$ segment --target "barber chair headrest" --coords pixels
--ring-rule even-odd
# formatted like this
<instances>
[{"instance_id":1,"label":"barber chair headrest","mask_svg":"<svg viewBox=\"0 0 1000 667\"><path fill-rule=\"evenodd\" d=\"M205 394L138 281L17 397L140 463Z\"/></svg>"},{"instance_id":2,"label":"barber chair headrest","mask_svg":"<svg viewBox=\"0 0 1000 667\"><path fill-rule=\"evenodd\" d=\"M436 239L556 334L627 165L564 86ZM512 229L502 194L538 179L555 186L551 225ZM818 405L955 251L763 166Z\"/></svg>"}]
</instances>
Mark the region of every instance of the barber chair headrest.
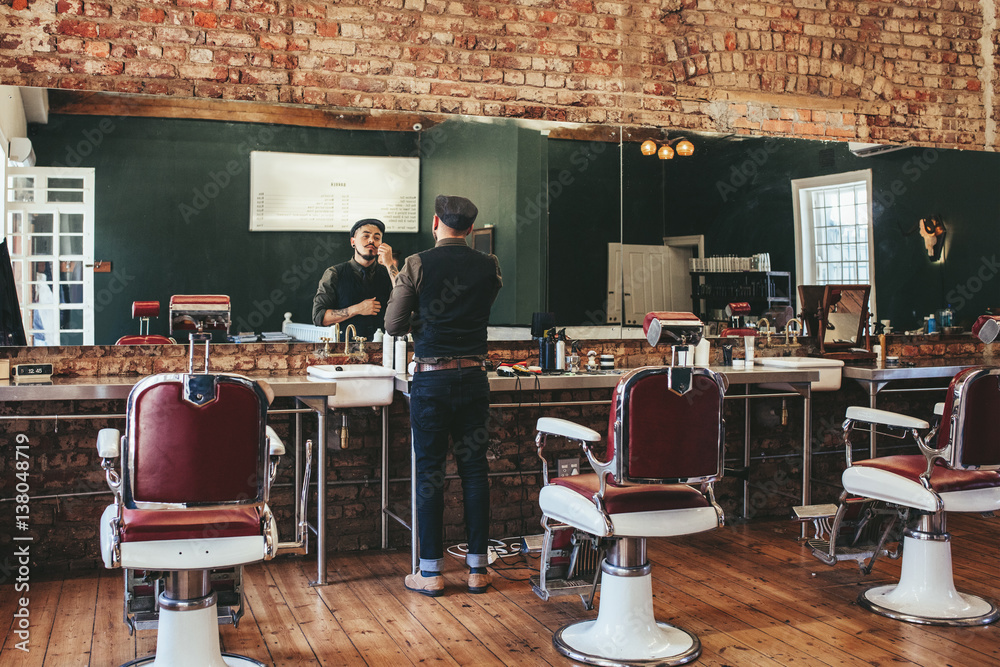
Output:
<instances>
[{"instance_id":1,"label":"barber chair headrest","mask_svg":"<svg viewBox=\"0 0 1000 667\"><path fill-rule=\"evenodd\" d=\"M747 315L751 313L751 305L747 302L733 302L728 304L725 309L725 316L731 318L737 315Z\"/></svg>"},{"instance_id":2,"label":"barber chair headrest","mask_svg":"<svg viewBox=\"0 0 1000 667\"><path fill-rule=\"evenodd\" d=\"M230 311L230 297L227 295L172 295L170 301L170 310L205 311Z\"/></svg>"},{"instance_id":3,"label":"barber chair headrest","mask_svg":"<svg viewBox=\"0 0 1000 667\"><path fill-rule=\"evenodd\" d=\"M159 301L134 301L132 305L132 318L147 317L159 317L160 305Z\"/></svg>"},{"instance_id":4,"label":"barber chair headrest","mask_svg":"<svg viewBox=\"0 0 1000 667\"><path fill-rule=\"evenodd\" d=\"M700 319L692 313L686 312L650 312L644 317L643 330L650 345L657 346L662 339L664 343L673 344L685 343L695 345L701 340L704 332L704 326Z\"/></svg>"},{"instance_id":5,"label":"barber chair headrest","mask_svg":"<svg viewBox=\"0 0 1000 667\"><path fill-rule=\"evenodd\" d=\"M721 337L734 337L753 336L757 336L759 332L756 329L743 327L745 328L727 328L722 330L720 334Z\"/></svg>"},{"instance_id":6,"label":"barber chair headrest","mask_svg":"<svg viewBox=\"0 0 1000 667\"><path fill-rule=\"evenodd\" d=\"M990 343L997 339L1000 329L1000 316L994 315L984 315L979 317L972 327L971 331L975 335L984 343Z\"/></svg>"}]
</instances>

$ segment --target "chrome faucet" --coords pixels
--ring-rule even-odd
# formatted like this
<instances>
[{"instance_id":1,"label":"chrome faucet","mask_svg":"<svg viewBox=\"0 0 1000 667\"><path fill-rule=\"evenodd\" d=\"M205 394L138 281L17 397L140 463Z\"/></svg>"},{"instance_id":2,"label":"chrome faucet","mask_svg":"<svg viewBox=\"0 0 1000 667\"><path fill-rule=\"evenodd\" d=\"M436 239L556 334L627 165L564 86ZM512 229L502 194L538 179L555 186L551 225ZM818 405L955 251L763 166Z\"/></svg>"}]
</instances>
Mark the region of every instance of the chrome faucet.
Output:
<instances>
[{"instance_id":1,"label":"chrome faucet","mask_svg":"<svg viewBox=\"0 0 1000 667\"><path fill-rule=\"evenodd\" d=\"M798 318L791 318L786 322L785 331L785 346L789 345L790 328L793 322L796 324L796 330L795 339L802 335L802 321Z\"/></svg>"}]
</instances>

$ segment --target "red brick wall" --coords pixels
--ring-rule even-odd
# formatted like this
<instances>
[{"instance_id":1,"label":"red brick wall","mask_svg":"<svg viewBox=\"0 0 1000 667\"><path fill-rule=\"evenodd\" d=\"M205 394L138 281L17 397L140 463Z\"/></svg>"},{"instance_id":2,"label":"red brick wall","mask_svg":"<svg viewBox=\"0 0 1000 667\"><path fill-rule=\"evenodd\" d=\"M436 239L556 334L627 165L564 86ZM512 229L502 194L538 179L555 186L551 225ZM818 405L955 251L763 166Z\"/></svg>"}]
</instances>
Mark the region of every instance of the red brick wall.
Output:
<instances>
[{"instance_id":1,"label":"red brick wall","mask_svg":"<svg viewBox=\"0 0 1000 667\"><path fill-rule=\"evenodd\" d=\"M34 567L44 570L99 567L98 521L105 506L111 502L95 447L96 434L101 427L124 428L125 400L0 402L0 443L12 443L17 436L27 437L30 448L30 478L34 496L31 507ZM534 425L540 416L560 416L606 433L608 405L532 406L536 402L606 401L611 397L610 389L533 392L527 382L522 392L496 392L490 399L496 403L525 403L519 408L493 409L490 418L491 462L492 536L503 537L539 532L538 492L541 484L534 444ZM330 550L374 549L380 546L381 417L369 408L349 409L349 448L340 449L340 414L328 418L328 542ZM767 398L751 401L750 434L754 458L750 479L748 516L785 516L800 494L802 405L798 399ZM186 369L185 345L153 347L5 348L15 361L45 361L54 363L60 375L142 374ZM867 405L867 396L856 382L844 380L842 390L812 396L815 502L835 502L844 461L840 428L847 405ZM316 362L316 344L218 345L212 354L212 370L235 370L250 373L301 374L303 365ZM409 515L409 415L406 402L398 397L389 408L389 453L390 505L397 514ZM966 336L891 336L889 353L905 358L982 358L984 363L994 363L994 349ZM293 417L273 413L268 419L289 446L271 499L283 539L291 539L292 522ZM664 363L664 348L651 349L644 341L588 341L585 348L613 353L620 368ZM741 463L746 419L744 400L731 400L726 405L727 460L730 466ZM460 481L450 478L446 483L446 544L464 541ZM882 394L878 407L925 416L942 392L922 394ZM717 485L717 497L732 521L742 514L743 487L740 477L729 474ZM492 359L530 358L538 349L531 343L492 343ZM11 493L15 459L0 456L0 498ZM574 445L553 440L547 456L553 466L559 458L581 456ZM391 521L390 545L404 549L409 543L407 532ZM316 419L310 415L303 418L304 438L316 438ZM774 346L758 350L761 355L779 355L791 349ZM0 532L0 553L11 546L9 532ZM289 399L278 398L273 408L294 408ZM372 350L370 363L380 363L379 351ZM59 415L58 420L38 420L39 415ZM446 473L455 475L455 461L449 461ZM331 357L327 362L343 362L345 357ZM100 418L77 419L74 415L88 415ZM313 514L316 506L314 496L309 502ZM719 345L713 345L718 362Z\"/></svg>"},{"instance_id":2,"label":"red brick wall","mask_svg":"<svg viewBox=\"0 0 1000 667\"><path fill-rule=\"evenodd\" d=\"M197 97L302 103L325 106L526 117L832 139L914 143L976 149L996 149L997 3L956 0L849 1L845 0L738 1L714 0L536 0L516 2L460 2L448 0L343 0L333 3L262 0L167 0L111 2L0 0L0 82L12 84Z\"/></svg>"}]
</instances>

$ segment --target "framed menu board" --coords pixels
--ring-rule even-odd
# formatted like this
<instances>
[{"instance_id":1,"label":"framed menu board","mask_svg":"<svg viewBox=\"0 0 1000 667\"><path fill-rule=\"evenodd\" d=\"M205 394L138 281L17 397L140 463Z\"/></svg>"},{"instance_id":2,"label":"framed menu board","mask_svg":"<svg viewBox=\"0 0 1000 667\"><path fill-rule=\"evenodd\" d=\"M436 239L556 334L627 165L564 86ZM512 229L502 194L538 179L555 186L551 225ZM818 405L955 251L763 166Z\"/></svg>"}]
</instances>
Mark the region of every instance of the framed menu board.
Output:
<instances>
[{"instance_id":1,"label":"framed menu board","mask_svg":"<svg viewBox=\"0 0 1000 667\"><path fill-rule=\"evenodd\" d=\"M419 158L328 155L252 151L250 155L250 176L251 194L250 231L349 231L355 221L365 218L377 218L385 223L387 232L418 232Z\"/></svg>"}]
</instances>

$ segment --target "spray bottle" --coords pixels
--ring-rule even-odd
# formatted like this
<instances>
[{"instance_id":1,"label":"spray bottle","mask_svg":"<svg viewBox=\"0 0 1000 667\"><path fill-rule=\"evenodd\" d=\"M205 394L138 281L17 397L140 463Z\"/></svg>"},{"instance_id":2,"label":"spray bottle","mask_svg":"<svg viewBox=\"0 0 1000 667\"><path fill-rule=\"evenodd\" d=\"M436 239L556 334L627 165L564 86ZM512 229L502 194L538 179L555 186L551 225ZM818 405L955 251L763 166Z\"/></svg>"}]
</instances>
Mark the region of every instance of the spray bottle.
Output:
<instances>
[{"instance_id":1,"label":"spray bottle","mask_svg":"<svg viewBox=\"0 0 1000 667\"><path fill-rule=\"evenodd\" d=\"M558 370L566 370L566 333L564 328L562 331L556 334L555 353L555 368Z\"/></svg>"}]
</instances>

